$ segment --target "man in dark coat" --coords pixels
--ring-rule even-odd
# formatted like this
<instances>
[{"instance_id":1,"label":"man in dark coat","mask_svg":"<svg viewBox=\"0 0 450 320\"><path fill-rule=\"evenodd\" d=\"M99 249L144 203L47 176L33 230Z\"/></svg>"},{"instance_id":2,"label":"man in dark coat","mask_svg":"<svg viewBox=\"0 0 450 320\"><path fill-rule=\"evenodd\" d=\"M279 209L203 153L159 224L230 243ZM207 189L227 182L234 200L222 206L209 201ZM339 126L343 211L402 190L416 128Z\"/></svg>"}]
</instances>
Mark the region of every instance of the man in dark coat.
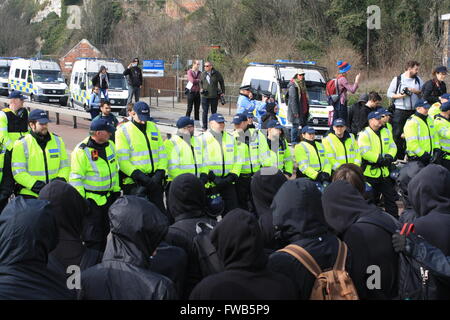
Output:
<instances>
[{"instance_id":1,"label":"man in dark coat","mask_svg":"<svg viewBox=\"0 0 450 320\"><path fill-rule=\"evenodd\" d=\"M51 211L55 218L58 229L59 241L55 249L49 253L48 262L48 267L62 276L66 278L72 275L67 272L67 268L72 265L79 266L81 271L101 262L103 253L99 251L87 248L83 243L81 237L83 220L88 211L88 205L85 199L80 195L78 191L69 184L58 180L54 180L45 186L41 191L39 195L39 200L45 200L50 201Z\"/></svg>"},{"instance_id":2,"label":"man in dark coat","mask_svg":"<svg viewBox=\"0 0 450 320\"><path fill-rule=\"evenodd\" d=\"M202 279L202 275L199 264L197 251L195 250L193 242L196 235L196 225L201 222L215 226L217 221L206 216L205 211L206 206L205 199L205 190L203 185L198 178L191 174L187 173L179 176L174 179L171 185L169 199L170 197L169 210L175 221L175 223L170 226L165 239L167 243L184 249L188 256L188 268L183 297L188 298L190 293L197 283Z\"/></svg>"},{"instance_id":3,"label":"man in dark coat","mask_svg":"<svg viewBox=\"0 0 450 320\"><path fill-rule=\"evenodd\" d=\"M322 198L322 203L325 219L327 223L347 245L352 256L351 267L348 271L356 287L360 299L381 300L390 300L397 296L398 270L398 255L394 251L391 240L391 234L384 227L360 221L363 219L372 221L394 230L397 228L394 218L374 205L367 203L360 192L347 181L341 180L332 183L325 189ZM379 266L379 274L369 268L369 266ZM377 287L376 277L381 276L380 286ZM368 289L367 279L375 287Z\"/></svg>"},{"instance_id":4,"label":"man in dark coat","mask_svg":"<svg viewBox=\"0 0 450 320\"><path fill-rule=\"evenodd\" d=\"M68 290L63 277L60 276L47 268L47 254L57 246L58 231L56 223L51 212L51 208L48 201L33 199L26 200L21 197L17 197L6 206L0 217L0 299L75 299L75 293Z\"/></svg>"},{"instance_id":5,"label":"man in dark coat","mask_svg":"<svg viewBox=\"0 0 450 320\"><path fill-rule=\"evenodd\" d=\"M288 100L287 102L288 106L287 115L288 121L292 123L291 138L291 143L295 144L299 142L299 126L306 126L309 114L309 106L308 95L305 80L305 71L300 70L290 81L288 85Z\"/></svg>"},{"instance_id":6,"label":"man in dark coat","mask_svg":"<svg viewBox=\"0 0 450 320\"><path fill-rule=\"evenodd\" d=\"M193 290L190 297L191 300L289 300L297 298L292 282L283 275L270 271L267 266L267 258L264 253L261 232L256 218L250 213L241 209L233 209L218 224L211 234L212 244L216 247L218 255L224 265L225 271L210 276L201 281Z\"/></svg>"},{"instance_id":7,"label":"man in dark coat","mask_svg":"<svg viewBox=\"0 0 450 320\"><path fill-rule=\"evenodd\" d=\"M126 67L128 68L124 70L123 75L127 76L128 86L128 91L129 93L127 103L128 104L132 103L132 99L134 94L135 102L138 102L140 97L140 90L143 84L143 79L142 70L139 66L139 58L134 58L132 62Z\"/></svg>"},{"instance_id":8,"label":"man in dark coat","mask_svg":"<svg viewBox=\"0 0 450 320\"><path fill-rule=\"evenodd\" d=\"M450 256L450 172L445 168L439 165L431 164L421 170L411 181L408 186L408 192L410 200L417 217L413 222L417 233L427 240L430 244L438 248L443 251L445 255Z\"/></svg>"},{"instance_id":9,"label":"man in dark coat","mask_svg":"<svg viewBox=\"0 0 450 320\"><path fill-rule=\"evenodd\" d=\"M322 270L331 269L334 265L337 257L339 246L338 238L330 232L324 218L321 201L321 194L314 182L305 178L292 180L285 183L274 198L272 206L273 210L273 222L276 232L276 237L280 239L283 246L294 244L300 246L312 255ZM284 274L291 279L301 300L306 300L310 298L311 293L316 277L309 271L293 256L284 252L275 252L269 258L269 268L274 271Z\"/></svg>"},{"instance_id":10,"label":"man in dark coat","mask_svg":"<svg viewBox=\"0 0 450 320\"><path fill-rule=\"evenodd\" d=\"M110 226L111 228L102 262L84 271L81 276L81 290L78 299L93 300L103 299L108 300L167 300L176 298L176 294L171 280L148 269L150 256L154 254L157 247L167 233L168 223L166 216L153 204L145 199L134 196L125 196L118 199L109 209Z\"/></svg>"},{"instance_id":11,"label":"man in dark coat","mask_svg":"<svg viewBox=\"0 0 450 320\"><path fill-rule=\"evenodd\" d=\"M273 199L280 188L287 180L286 176L279 170L275 175L262 175L260 171L256 172L252 178L251 189L253 199L260 226L264 244L264 248L272 249L272 251L281 248L281 245L275 240L274 235L273 218L271 206Z\"/></svg>"}]
</instances>

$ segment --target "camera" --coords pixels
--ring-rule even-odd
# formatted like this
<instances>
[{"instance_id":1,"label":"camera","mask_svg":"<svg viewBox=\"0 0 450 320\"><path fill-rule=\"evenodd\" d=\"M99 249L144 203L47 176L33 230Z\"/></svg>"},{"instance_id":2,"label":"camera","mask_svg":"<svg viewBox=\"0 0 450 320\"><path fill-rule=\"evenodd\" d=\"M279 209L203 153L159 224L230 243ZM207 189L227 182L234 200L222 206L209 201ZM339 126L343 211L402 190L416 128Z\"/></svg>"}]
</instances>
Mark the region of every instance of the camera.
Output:
<instances>
[{"instance_id":1,"label":"camera","mask_svg":"<svg viewBox=\"0 0 450 320\"><path fill-rule=\"evenodd\" d=\"M203 95L207 96L208 95L208 91L203 89L202 89L200 93Z\"/></svg>"},{"instance_id":2,"label":"camera","mask_svg":"<svg viewBox=\"0 0 450 320\"><path fill-rule=\"evenodd\" d=\"M406 95L411 96L412 94L412 93L408 88L404 88L401 93Z\"/></svg>"},{"instance_id":3,"label":"camera","mask_svg":"<svg viewBox=\"0 0 450 320\"><path fill-rule=\"evenodd\" d=\"M222 105L225 105L226 103L224 95L222 95L222 91L220 90L219 89L218 94Z\"/></svg>"}]
</instances>

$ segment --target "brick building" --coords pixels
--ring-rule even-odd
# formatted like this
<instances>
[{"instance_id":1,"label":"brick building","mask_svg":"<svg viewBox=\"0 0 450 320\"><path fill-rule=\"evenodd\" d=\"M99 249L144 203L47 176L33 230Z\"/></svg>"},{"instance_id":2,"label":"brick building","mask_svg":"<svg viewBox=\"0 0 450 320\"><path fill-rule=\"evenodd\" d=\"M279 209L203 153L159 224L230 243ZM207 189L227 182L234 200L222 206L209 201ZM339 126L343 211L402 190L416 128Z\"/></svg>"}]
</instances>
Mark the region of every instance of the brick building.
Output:
<instances>
[{"instance_id":1,"label":"brick building","mask_svg":"<svg viewBox=\"0 0 450 320\"><path fill-rule=\"evenodd\" d=\"M197 10L203 6L205 2L205 0L168 0L166 1L165 10L166 14L170 17L174 19L178 19L184 16Z\"/></svg>"},{"instance_id":2,"label":"brick building","mask_svg":"<svg viewBox=\"0 0 450 320\"><path fill-rule=\"evenodd\" d=\"M103 56L101 52L87 40L83 39L66 54L66 55L59 59L61 68L63 73L67 75L71 74L72 68L76 58L83 57L92 57L99 58Z\"/></svg>"}]
</instances>

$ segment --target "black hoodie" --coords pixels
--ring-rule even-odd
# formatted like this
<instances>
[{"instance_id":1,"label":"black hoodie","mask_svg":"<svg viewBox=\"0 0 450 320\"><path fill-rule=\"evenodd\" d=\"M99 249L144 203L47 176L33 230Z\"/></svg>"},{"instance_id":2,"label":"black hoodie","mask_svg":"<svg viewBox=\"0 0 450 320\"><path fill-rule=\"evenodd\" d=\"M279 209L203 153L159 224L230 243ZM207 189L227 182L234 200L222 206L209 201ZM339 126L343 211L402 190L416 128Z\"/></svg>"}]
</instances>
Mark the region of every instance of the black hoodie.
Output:
<instances>
[{"instance_id":1,"label":"black hoodie","mask_svg":"<svg viewBox=\"0 0 450 320\"><path fill-rule=\"evenodd\" d=\"M224 263L225 271L210 276L201 281L193 290L190 299L197 300L267 300L292 299L296 298L295 290L290 280L284 276L270 271L267 267L267 258L264 253L261 232L256 218L250 213L241 209L234 209L227 214L211 233L211 241L216 248L219 257Z\"/></svg>"},{"instance_id":2,"label":"black hoodie","mask_svg":"<svg viewBox=\"0 0 450 320\"><path fill-rule=\"evenodd\" d=\"M418 172L424 168L424 165L419 161L413 161L408 163L400 169L396 184L399 190L400 196L405 208L400 217L399 220L402 223L412 223L417 215L412 206L408 192L408 186L413 177L417 175Z\"/></svg>"},{"instance_id":3,"label":"black hoodie","mask_svg":"<svg viewBox=\"0 0 450 320\"><path fill-rule=\"evenodd\" d=\"M408 186L408 194L413 207L418 217L414 221L416 233L422 235L429 243L443 251L445 255L450 256L450 172L444 167L434 164L430 164L419 172L411 181Z\"/></svg>"},{"instance_id":4,"label":"black hoodie","mask_svg":"<svg viewBox=\"0 0 450 320\"><path fill-rule=\"evenodd\" d=\"M359 192L349 182L341 180L331 183L324 191L322 198L322 203L325 219L328 224L340 237L347 245L352 256L351 267L348 271L356 287L360 298L365 299L390 300L397 296L398 255L394 252L390 233L379 227L368 223L356 222L361 217L366 217L372 220L377 220L393 229L397 227L391 216L374 205L367 203ZM367 280L370 276L377 276L368 267L374 265L379 267L381 277L380 288L368 289ZM370 283L374 282L372 277Z\"/></svg>"},{"instance_id":5,"label":"black hoodie","mask_svg":"<svg viewBox=\"0 0 450 320\"><path fill-rule=\"evenodd\" d=\"M202 222L215 226L217 220L209 218L205 214L205 192L204 187L198 178L192 174L186 173L175 178L171 184L169 198L169 210L175 221L169 228L167 235L165 239L168 244L179 247L184 249L188 256L188 266L183 297L188 298L190 293L195 286L202 278L202 276L198 260L198 256L193 244L194 237L197 235L196 230L197 223Z\"/></svg>"},{"instance_id":6,"label":"black hoodie","mask_svg":"<svg viewBox=\"0 0 450 320\"><path fill-rule=\"evenodd\" d=\"M325 221L322 208L321 199L321 194L314 182L306 178L302 178L295 180L286 182L280 189L272 203L273 213L273 222L276 232L276 237L280 239L283 246L290 244L295 244L300 246L310 253L319 265L322 270L328 269L333 267L337 257L339 244L337 237L328 231L328 226ZM269 266L272 270L286 275L292 280L295 286L301 300L309 299L315 280L315 276L308 271L298 260L291 255L283 252L274 252L269 259Z\"/></svg>"},{"instance_id":7,"label":"black hoodie","mask_svg":"<svg viewBox=\"0 0 450 320\"><path fill-rule=\"evenodd\" d=\"M280 188L287 180L284 174L279 170L275 175L262 175L260 171L256 172L252 178L251 187L252 196L256 211L259 217L259 221L264 243L264 247L276 250L280 248L280 244L274 239L274 233L272 211L271 207L272 201Z\"/></svg>"},{"instance_id":8,"label":"black hoodie","mask_svg":"<svg viewBox=\"0 0 450 320\"><path fill-rule=\"evenodd\" d=\"M75 299L75 293L68 290L63 277L60 277L55 273L47 268L47 254L56 247L58 234L56 222L52 215L48 201L32 199L26 200L21 197L17 197L8 204L0 217L0 299Z\"/></svg>"},{"instance_id":9,"label":"black hoodie","mask_svg":"<svg viewBox=\"0 0 450 320\"><path fill-rule=\"evenodd\" d=\"M164 214L152 203L142 198L134 196L125 196L120 198L110 207L109 214L111 231L108 236L106 249L101 263L88 269L82 273L80 299L93 300L99 299L126 300L164 300L176 298L175 291L171 280L149 270L149 258L167 233L168 223Z\"/></svg>"},{"instance_id":10,"label":"black hoodie","mask_svg":"<svg viewBox=\"0 0 450 320\"><path fill-rule=\"evenodd\" d=\"M90 249L84 246L81 237L83 219L87 215L88 209L88 205L84 198L81 196L77 190L67 183L61 181L55 180L44 187L39 194L39 199L49 201L52 213L55 217L59 233L59 241L57 246L49 255L48 267L54 271L66 277L71 276L67 272L68 265L78 265L82 271L96 264L101 262L103 253L99 251Z\"/></svg>"}]
</instances>

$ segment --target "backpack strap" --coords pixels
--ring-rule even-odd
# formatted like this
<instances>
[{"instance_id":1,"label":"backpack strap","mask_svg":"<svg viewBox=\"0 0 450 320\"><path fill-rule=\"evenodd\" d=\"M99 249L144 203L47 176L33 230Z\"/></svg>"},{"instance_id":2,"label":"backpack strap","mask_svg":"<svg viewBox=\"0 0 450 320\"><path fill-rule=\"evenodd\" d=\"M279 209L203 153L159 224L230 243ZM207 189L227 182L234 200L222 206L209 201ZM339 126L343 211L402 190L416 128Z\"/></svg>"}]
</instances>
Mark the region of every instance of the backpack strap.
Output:
<instances>
[{"instance_id":1,"label":"backpack strap","mask_svg":"<svg viewBox=\"0 0 450 320\"><path fill-rule=\"evenodd\" d=\"M401 75L397 76L397 78L396 89L394 93L398 93L399 87L400 87L401 79Z\"/></svg>"},{"instance_id":2,"label":"backpack strap","mask_svg":"<svg viewBox=\"0 0 450 320\"><path fill-rule=\"evenodd\" d=\"M339 239L338 238L339 244L338 254L335 263L333 267L333 270L340 270L345 271L345 266L347 254L347 250L348 250L347 246L344 242Z\"/></svg>"},{"instance_id":3,"label":"backpack strap","mask_svg":"<svg viewBox=\"0 0 450 320\"><path fill-rule=\"evenodd\" d=\"M318 277L318 275L322 273L322 271L320 267L315 260L306 250L299 246L294 244L291 244L282 249L278 250L280 252L285 252L293 256L294 257L301 263L316 277Z\"/></svg>"}]
</instances>

